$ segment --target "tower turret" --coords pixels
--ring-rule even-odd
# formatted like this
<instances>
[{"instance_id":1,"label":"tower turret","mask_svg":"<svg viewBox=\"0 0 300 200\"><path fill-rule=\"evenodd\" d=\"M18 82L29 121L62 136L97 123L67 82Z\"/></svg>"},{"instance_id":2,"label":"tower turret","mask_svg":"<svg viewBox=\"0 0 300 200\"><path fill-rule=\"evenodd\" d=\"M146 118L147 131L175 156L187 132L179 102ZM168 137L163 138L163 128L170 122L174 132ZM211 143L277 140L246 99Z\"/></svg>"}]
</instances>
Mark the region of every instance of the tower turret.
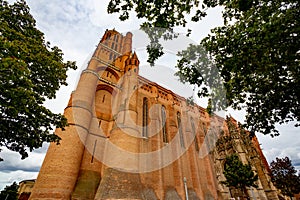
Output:
<instances>
[{"instance_id":1,"label":"tower turret","mask_svg":"<svg viewBox=\"0 0 300 200\"><path fill-rule=\"evenodd\" d=\"M122 53L125 54L132 51L132 33L130 32L128 32L125 37L123 42L123 46L122 50L123 49Z\"/></svg>"}]
</instances>

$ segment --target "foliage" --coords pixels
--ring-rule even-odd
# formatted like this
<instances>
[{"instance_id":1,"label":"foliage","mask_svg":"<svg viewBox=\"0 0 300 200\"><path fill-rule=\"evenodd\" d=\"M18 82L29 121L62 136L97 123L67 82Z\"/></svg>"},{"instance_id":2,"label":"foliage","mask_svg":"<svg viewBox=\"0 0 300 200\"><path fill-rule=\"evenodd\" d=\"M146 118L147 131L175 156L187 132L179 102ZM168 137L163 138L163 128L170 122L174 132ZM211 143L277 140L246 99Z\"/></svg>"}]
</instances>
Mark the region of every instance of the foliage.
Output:
<instances>
[{"instance_id":1,"label":"foliage","mask_svg":"<svg viewBox=\"0 0 300 200\"><path fill-rule=\"evenodd\" d=\"M14 182L14 183L10 185L5 187L0 193L0 199L5 200L17 200L18 198L18 186L16 182Z\"/></svg>"},{"instance_id":2,"label":"foliage","mask_svg":"<svg viewBox=\"0 0 300 200\"><path fill-rule=\"evenodd\" d=\"M259 4L253 6L236 17L237 21L232 25L226 25L212 30L213 35L210 35L202 41L203 45L213 58L217 67L220 71L227 93L227 101L233 108L240 109L245 105L247 112L246 121L247 127L251 132L259 131L267 134L273 132L276 136L278 132L275 128L275 123L283 123L289 121L296 120L300 121L299 93L300 89L299 85L300 77L299 63L300 59L299 49L300 41L299 16L299 1L277 1L259 1Z\"/></svg>"},{"instance_id":3,"label":"foliage","mask_svg":"<svg viewBox=\"0 0 300 200\"><path fill-rule=\"evenodd\" d=\"M224 167L224 175L226 179L226 181L222 181L222 183L229 187L233 187L242 191L244 191L245 187L249 187L254 186L252 187L257 187L256 183L255 183L258 179L258 175L255 175L251 168L251 164L243 164L240 160L238 156L239 155L233 154L231 155L226 157Z\"/></svg>"},{"instance_id":4,"label":"foliage","mask_svg":"<svg viewBox=\"0 0 300 200\"><path fill-rule=\"evenodd\" d=\"M204 81L209 77L215 78L215 71L210 70L215 66L218 70L226 90L226 105L238 109L246 108L247 113L245 127L252 132L261 132L273 136L279 134L275 127L275 123L286 123L293 120L300 121L300 108L299 104L300 94L300 70L299 66L300 58L300 17L300 2L296 0L206 0L200 5L198 0L183 1L149 0L145 1L139 0L111 0L108 7L108 13L121 12L120 19L126 20L133 9L137 13L137 18L142 18L147 20L141 27L159 27L171 29L177 26L186 26L189 20L196 22L205 16L208 8L223 6L224 26L213 29L210 35L203 39L199 45L192 45L178 54L181 58L177 65L179 70L178 74L181 80L200 86L204 85L210 87L214 80ZM225 102L214 101L214 96L218 97L219 90L211 91L202 86L205 90L197 92L201 96L211 95L213 106L217 108ZM162 55L162 53L152 53L149 57ZM151 61L156 60L151 57Z\"/></svg>"},{"instance_id":5,"label":"foliage","mask_svg":"<svg viewBox=\"0 0 300 200\"><path fill-rule=\"evenodd\" d=\"M67 85L66 80L67 76L66 73L68 69L76 69L75 62L63 62L63 52L57 47L50 47L50 43L45 41L44 34L36 28L36 22L29 12L29 8L23 0L18 1L11 5L4 0L0 0L1 7L0 10L0 56L1 60L0 71L0 111L1 115L0 122L0 146L4 146L9 149L20 153L23 159L28 156L27 149L32 150L35 148L41 147L43 142L59 142L59 137L50 132L54 126L62 128L67 124L66 118L60 114L54 114L42 105L46 98L55 98L55 94L61 85Z\"/></svg>"},{"instance_id":6,"label":"foliage","mask_svg":"<svg viewBox=\"0 0 300 200\"><path fill-rule=\"evenodd\" d=\"M297 170L295 170L294 165L293 167L291 161L288 157L282 158L277 158L276 156L276 161L272 161L270 165L270 167L272 174L272 180L275 186L279 189L280 189L283 194L292 197L294 193L295 194L299 193L300 191L300 177L299 173L297 176Z\"/></svg>"}]
</instances>

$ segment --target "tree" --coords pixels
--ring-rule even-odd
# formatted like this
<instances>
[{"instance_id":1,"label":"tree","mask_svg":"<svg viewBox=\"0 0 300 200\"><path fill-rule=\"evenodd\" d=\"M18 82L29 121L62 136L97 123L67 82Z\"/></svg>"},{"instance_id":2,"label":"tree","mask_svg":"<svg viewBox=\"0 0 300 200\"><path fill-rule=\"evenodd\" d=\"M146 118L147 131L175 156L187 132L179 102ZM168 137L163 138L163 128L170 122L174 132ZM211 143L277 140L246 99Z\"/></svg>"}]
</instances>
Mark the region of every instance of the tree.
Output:
<instances>
[{"instance_id":1,"label":"tree","mask_svg":"<svg viewBox=\"0 0 300 200\"><path fill-rule=\"evenodd\" d=\"M134 10L139 18L143 18L147 20L141 27L152 27L173 28L177 26L186 26L189 20L196 22L205 17L207 9L218 6L223 6L224 26L213 29L210 35L203 39L199 45L192 45L184 51L178 53L182 57L178 62L179 76L182 81L204 86L208 84L204 82L203 76L207 76L210 71L204 72L200 69L209 68L213 65L217 67L223 83L226 89L227 106L231 106L235 109L245 108L247 112L245 127L253 133L258 132L274 136L279 134L275 127L276 123L286 123L290 121L300 121L300 86L300 70L299 66L300 58L300 31L299 27L300 2L296 0L206 0L200 5L199 0L183 1L149 0L145 1L137 0L111 0L108 7L108 13L120 12L120 20L128 19L130 10ZM199 91L201 96L209 95L209 91ZM163 54L157 53L148 56L158 56ZM195 14L190 15L193 9ZM207 55L203 50L204 48L208 53ZM205 61L211 59L210 63Z\"/></svg>"},{"instance_id":2,"label":"tree","mask_svg":"<svg viewBox=\"0 0 300 200\"><path fill-rule=\"evenodd\" d=\"M41 147L43 142L59 142L60 138L51 132L54 126L62 128L67 125L66 119L63 115L53 113L42 105L46 98L55 98L55 94L61 85L67 85L66 80L67 76L66 73L68 69L76 69L75 62L63 62L63 52L57 47L50 47L50 43L45 41L44 34L37 29L35 20L30 14L29 9L24 0L18 1L11 5L4 0L0 0L1 7L0 10L0 57L1 61L0 70L0 114L0 147L6 146L9 149L20 153L23 159L28 156L26 151Z\"/></svg>"},{"instance_id":3,"label":"tree","mask_svg":"<svg viewBox=\"0 0 300 200\"><path fill-rule=\"evenodd\" d=\"M16 182L12 182L14 183L10 185L5 187L0 193L0 199L5 200L17 200L18 198L18 187L19 187L17 183Z\"/></svg>"},{"instance_id":4,"label":"tree","mask_svg":"<svg viewBox=\"0 0 300 200\"><path fill-rule=\"evenodd\" d=\"M270 167L272 175L272 180L275 186L279 189L280 189L283 194L289 196L289 197L293 197L293 195L299 193L300 191L300 178L299 173L297 176L297 171L292 164L291 160L287 157L283 158L277 158L276 156L276 161L273 160L270 165Z\"/></svg>"},{"instance_id":5,"label":"tree","mask_svg":"<svg viewBox=\"0 0 300 200\"><path fill-rule=\"evenodd\" d=\"M240 160L238 156L239 155L233 154L231 155L226 157L224 167L224 175L226 179L226 181L222 181L222 183L229 187L233 187L241 190L243 194L247 186L248 187L257 187L256 183L255 183L258 179L258 175L255 175L251 168L251 164L243 164Z\"/></svg>"}]
</instances>

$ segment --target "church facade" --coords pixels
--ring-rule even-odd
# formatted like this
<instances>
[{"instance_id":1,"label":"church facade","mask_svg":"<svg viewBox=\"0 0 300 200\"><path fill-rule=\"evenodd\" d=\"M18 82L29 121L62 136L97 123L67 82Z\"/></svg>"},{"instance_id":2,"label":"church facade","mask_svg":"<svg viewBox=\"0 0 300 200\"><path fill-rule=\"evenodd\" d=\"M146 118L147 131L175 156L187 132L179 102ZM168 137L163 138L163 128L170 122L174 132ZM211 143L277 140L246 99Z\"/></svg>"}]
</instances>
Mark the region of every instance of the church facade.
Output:
<instances>
[{"instance_id":1,"label":"church facade","mask_svg":"<svg viewBox=\"0 0 300 200\"><path fill-rule=\"evenodd\" d=\"M136 53L132 51L132 33L123 35L114 30L107 30L103 36L86 68L82 73L76 89L72 94L64 113L68 120L69 125L65 130L57 129L55 133L62 139L59 145L51 143L30 197L31 200L44 199L77 199L87 200L118 199L144 199L151 200L164 199L168 200L193 199L227 199L240 196L240 192L233 188L229 188L220 183L226 179L223 174L225 157L235 152L244 163L250 163L254 172L258 175L257 187L245 188L247 198L259 200L278 199L276 190L271 182L269 168L255 136L250 138L248 132L239 130L236 120L230 118L226 120L217 116L210 116L205 109L191 102L154 82L139 75L139 60Z\"/></svg>"}]
</instances>

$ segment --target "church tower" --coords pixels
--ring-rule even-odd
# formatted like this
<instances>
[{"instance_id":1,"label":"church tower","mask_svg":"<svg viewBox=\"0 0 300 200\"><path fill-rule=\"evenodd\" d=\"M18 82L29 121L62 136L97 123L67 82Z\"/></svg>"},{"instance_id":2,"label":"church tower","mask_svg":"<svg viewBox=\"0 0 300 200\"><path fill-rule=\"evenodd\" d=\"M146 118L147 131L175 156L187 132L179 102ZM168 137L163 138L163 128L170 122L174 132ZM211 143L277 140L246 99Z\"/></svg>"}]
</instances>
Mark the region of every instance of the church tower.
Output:
<instances>
[{"instance_id":1,"label":"church tower","mask_svg":"<svg viewBox=\"0 0 300 200\"><path fill-rule=\"evenodd\" d=\"M69 125L64 130L58 129L54 132L61 138L60 145L51 143L30 197L31 200L53 200L57 199L74 200L98 200L115 199L172 200L227 199L231 197L231 190L220 183L225 179L222 175L222 163L226 152L234 152L235 148L222 150L222 144L217 151L215 146L221 132L228 132L226 121L221 117L209 115L204 108L195 104L191 105L186 99L163 87L158 84L139 75L139 66L140 62L136 53L132 51L132 32L123 35L114 30L106 30L87 66L82 72L76 90L72 93L64 114L68 120ZM267 167L257 141L251 141L256 147L245 149L239 139L235 139L238 153L242 152L240 156L244 162L253 162L247 157L255 158L254 168L259 176L259 188L248 192L249 197L261 199L277 199L275 190L269 179Z\"/></svg>"},{"instance_id":2,"label":"church tower","mask_svg":"<svg viewBox=\"0 0 300 200\"><path fill-rule=\"evenodd\" d=\"M87 67L82 73L76 89L72 94L64 113L68 120L69 125L64 132L58 128L55 133L62 139L59 145L51 143L42 166L33 191L30 198L35 199L75 199L80 195L80 199L89 199L88 194L95 194L99 184L103 170L103 164L97 160L93 154L97 147L97 152L101 153L101 149L106 147L102 146L110 136L112 132L119 132L112 129L114 121L112 113L112 103L121 103L121 99L114 99L119 90L128 90L137 83L137 76L139 62L135 53L131 53L132 33L127 33L125 37L114 30L107 30L98 45ZM136 75L124 77L125 72L132 70ZM124 79L122 85L119 82L121 78ZM114 140L116 134L110 138ZM94 148L92 151L88 148ZM81 194L88 195L85 197ZM113 106L118 107L118 105Z\"/></svg>"}]
</instances>

